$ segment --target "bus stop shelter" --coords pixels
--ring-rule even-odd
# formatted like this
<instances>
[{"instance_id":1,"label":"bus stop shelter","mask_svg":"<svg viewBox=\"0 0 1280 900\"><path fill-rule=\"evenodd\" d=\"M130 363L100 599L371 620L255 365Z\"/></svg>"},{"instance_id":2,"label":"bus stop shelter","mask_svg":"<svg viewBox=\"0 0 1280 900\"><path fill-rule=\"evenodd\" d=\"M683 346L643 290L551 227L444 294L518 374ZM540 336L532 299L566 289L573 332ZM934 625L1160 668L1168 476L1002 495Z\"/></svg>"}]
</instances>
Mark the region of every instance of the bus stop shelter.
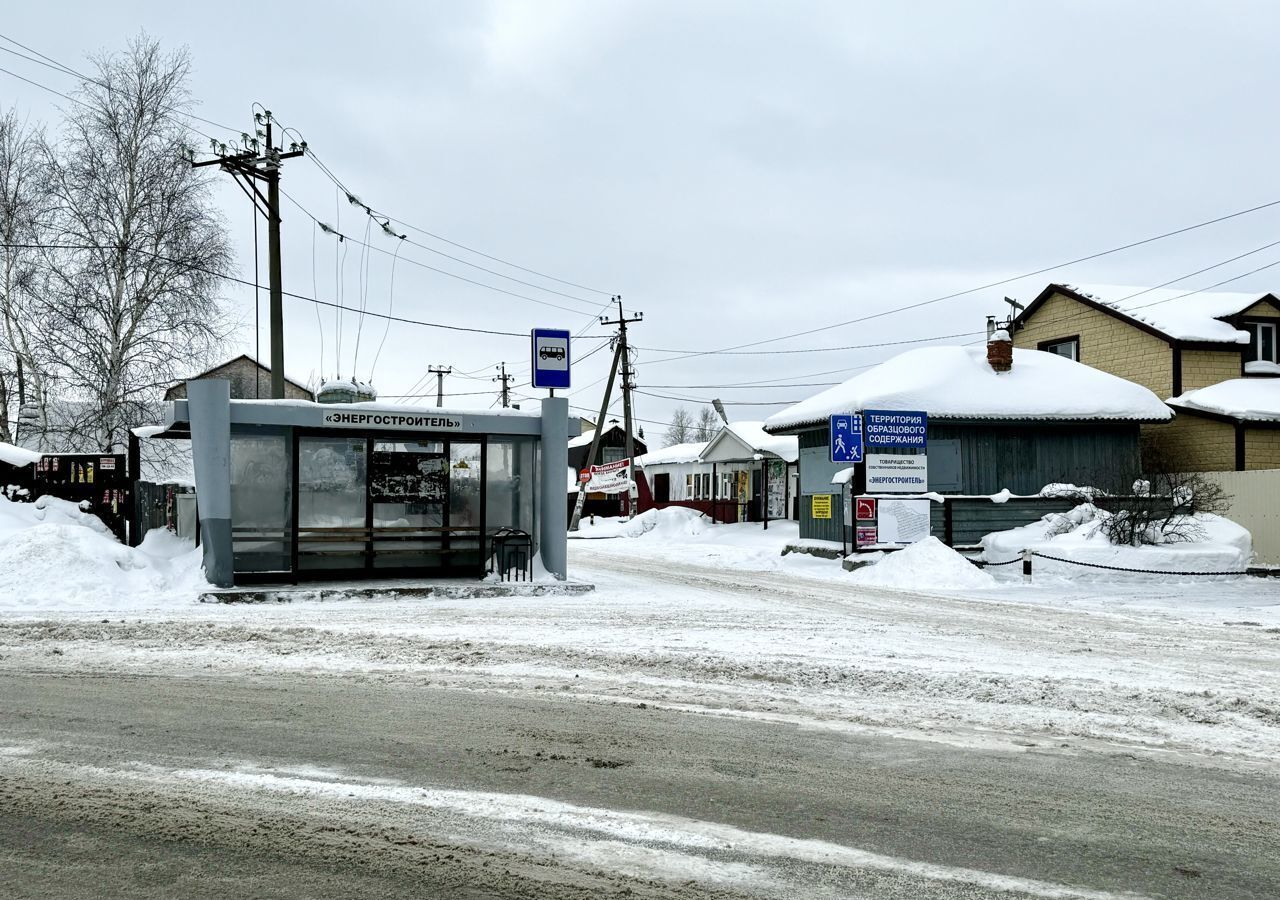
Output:
<instances>
[{"instance_id":1,"label":"bus stop shelter","mask_svg":"<svg viewBox=\"0 0 1280 900\"><path fill-rule=\"evenodd\" d=\"M495 550L509 535L527 534L544 568L561 581L566 577L566 513L563 492L570 422L565 398L544 399L540 412L515 410L473 411L376 404L321 404L304 400L232 400L226 380L202 379L188 382L187 399L173 401L167 410L165 436L191 438L205 572L217 586L377 577L483 577L490 569Z\"/></svg>"}]
</instances>

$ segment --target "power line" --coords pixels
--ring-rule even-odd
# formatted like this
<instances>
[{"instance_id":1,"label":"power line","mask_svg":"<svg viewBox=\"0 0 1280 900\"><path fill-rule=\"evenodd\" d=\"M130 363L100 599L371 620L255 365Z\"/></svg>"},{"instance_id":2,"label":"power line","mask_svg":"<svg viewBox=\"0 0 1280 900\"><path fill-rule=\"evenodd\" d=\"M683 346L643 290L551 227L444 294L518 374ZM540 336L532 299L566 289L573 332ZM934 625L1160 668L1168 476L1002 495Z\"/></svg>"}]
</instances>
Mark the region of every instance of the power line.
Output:
<instances>
[{"instance_id":1,"label":"power line","mask_svg":"<svg viewBox=\"0 0 1280 900\"><path fill-rule=\"evenodd\" d=\"M579 289L609 297L613 296L614 292L595 288L551 275L484 252L429 231L391 214L371 207L365 207L372 214L380 215L403 227L484 258L536 276ZM329 168L314 151L310 157L320 170L337 186L350 196L356 196Z\"/></svg>"},{"instance_id":2,"label":"power line","mask_svg":"<svg viewBox=\"0 0 1280 900\"><path fill-rule=\"evenodd\" d=\"M650 365L709 355L781 355L828 352L837 352L921 343L932 341L975 336L981 332L968 331L957 333L912 339L833 347L790 349L779 350L715 351L686 351L660 348L642 347L636 348L653 352L667 352L683 354L650 361Z\"/></svg>"},{"instance_id":3,"label":"power line","mask_svg":"<svg viewBox=\"0 0 1280 900\"><path fill-rule=\"evenodd\" d=\"M368 312L369 316L396 322L453 331L529 339L528 332L515 332L450 325L373 312ZM93 245L2 243L2 247L9 249L65 250L100 250L104 248ZM262 287L251 281L203 267L186 264L191 270L249 287ZM289 291L282 291L282 295L294 299L317 304L347 312L359 312L352 308ZM135 247L129 251L143 253L168 262L183 264L179 261L157 252Z\"/></svg>"},{"instance_id":4,"label":"power line","mask_svg":"<svg viewBox=\"0 0 1280 900\"><path fill-rule=\"evenodd\" d=\"M654 393L636 388L635 393L660 399L694 403L709 403L709 399L678 396ZM742 406L759 406L792 405L801 401L793 400L773 400L756 402L748 401L721 401L723 405Z\"/></svg>"},{"instance_id":5,"label":"power line","mask_svg":"<svg viewBox=\"0 0 1280 900\"><path fill-rule=\"evenodd\" d=\"M584 316L594 319L595 314L563 306L549 301L512 291L439 268L418 260L405 256L406 263L480 287L513 297L564 311L573 315ZM285 191L280 191L293 205L319 225L320 229L337 237L343 242L349 242L366 249L375 251L389 256L393 255L391 251L363 241L343 233L336 228L328 225L316 217L298 201Z\"/></svg>"},{"instance_id":6,"label":"power line","mask_svg":"<svg viewBox=\"0 0 1280 900\"><path fill-rule=\"evenodd\" d=\"M1280 205L1280 198L1139 240L981 285L852 319L779 336L713 350L692 352L681 358L726 353L791 339L856 324L915 309L987 290L1084 262L1090 261L1149 244Z\"/></svg>"}]
</instances>

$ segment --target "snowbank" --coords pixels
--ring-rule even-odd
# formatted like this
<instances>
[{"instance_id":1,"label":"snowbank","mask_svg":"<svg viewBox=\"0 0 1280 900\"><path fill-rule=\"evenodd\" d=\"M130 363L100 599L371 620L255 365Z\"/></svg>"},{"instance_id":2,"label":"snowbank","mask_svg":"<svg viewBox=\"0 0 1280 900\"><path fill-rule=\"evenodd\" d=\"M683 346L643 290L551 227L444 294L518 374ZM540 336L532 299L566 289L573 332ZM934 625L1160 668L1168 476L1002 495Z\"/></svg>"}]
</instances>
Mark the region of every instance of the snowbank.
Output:
<instances>
[{"instance_id":1,"label":"snowbank","mask_svg":"<svg viewBox=\"0 0 1280 900\"><path fill-rule=\"evenodd\" d=\"M901 550L886 554L882 560L873 565L855 570L852 575L853 580L862 585L912 590L990 588L996 585L995 580L935 537L930 536Z\"/></svg>"},{"instance_id":2,"label":"snowbank","mask_svg":"<svg viewBox=\"0 0 1280 900\"><path fill-rule=\"evenodd\" d=\"M0 498L0 609L32 611L48 608L94 608L141 606L194 600L197 592L208 587L202 574L200 554L193 544L162 530L152 530L138 549L121 545L97 517L81 511L74 503L43 496L33 504L16 503Z\"/></svg>"},{"instance_id":3,"label":"snowbank","mask_svg":"<svg viewBox=\"0 0 1280 900\"><path fill-rule=\"evenodd\" d=\"M1195 520L1202 533L1201 540L1136 547L1111 545L1099 526L1109 514L1089 504L1081 504L1065 514L1051 514L1032 524L986 535L982 541L986 561L1001 562L1018 557L1024 548L1064 559L1128 569L1146 570L1147 575L1078 566L1038 557L1034 561L1034 577L1047 576L1096 581L1167 579L1178 581L1186 580L1186 576L1175 574L1163 576L1154 573L1244 572L1252 557L1251 535L1246 529L1227 519L1211 514L1197 514ZM999 577L1021 577L1021 566L1005 566L989 570Z\"/></svg>"},{"instance_id":4,"label":"snowbank","mask_svg":"<svg viewBox=\"0 0 1280 900\"><path fill-rule=\"evenodd\" d=\"M579 533L569 535L581 539L625 538L638 538L652 533L655 539L668 539L701 534L707 528L711 526L710 520L698 511L681 507L669 507L661 509L651 509L635 517L629 521L623 518L597 518L593 524L589 518L583 518L580 523Z\"/></svg>"}]
</instances>

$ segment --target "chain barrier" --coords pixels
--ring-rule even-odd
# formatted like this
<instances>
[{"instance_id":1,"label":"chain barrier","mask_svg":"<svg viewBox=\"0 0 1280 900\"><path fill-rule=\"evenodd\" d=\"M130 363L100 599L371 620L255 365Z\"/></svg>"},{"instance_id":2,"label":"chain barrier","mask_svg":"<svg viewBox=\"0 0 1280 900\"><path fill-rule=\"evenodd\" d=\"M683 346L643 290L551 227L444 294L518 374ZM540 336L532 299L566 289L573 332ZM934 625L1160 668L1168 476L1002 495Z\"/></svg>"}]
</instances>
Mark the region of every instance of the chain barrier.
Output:
<instances>
[{"instance_id":1,"label":"chain barrier","mask_svg":"<svg viewBox=\"0 0 1280 900\"><path fill-rule=\"evenodd\" d=\"M1236 575L1248 575L1247 571L1236 570L1230 571L1197 572L1168 570L1135 569L1067 559L1044 554L1037 551L1032 551L1032 556L1067 564L1113 571L1127 572L1143 574L1193 576L1202 576L1206 577Z\"/></svg>"}]
</instances>

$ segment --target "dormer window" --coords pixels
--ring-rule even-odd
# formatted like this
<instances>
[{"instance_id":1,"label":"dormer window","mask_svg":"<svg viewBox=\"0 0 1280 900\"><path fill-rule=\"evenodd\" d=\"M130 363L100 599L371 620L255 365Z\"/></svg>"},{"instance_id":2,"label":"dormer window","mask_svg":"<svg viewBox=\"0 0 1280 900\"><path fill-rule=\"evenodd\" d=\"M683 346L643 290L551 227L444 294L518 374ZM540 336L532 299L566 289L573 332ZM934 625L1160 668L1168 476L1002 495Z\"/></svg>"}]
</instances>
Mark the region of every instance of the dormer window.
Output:
<instances>
[{"instance_id":1,"label":"dormer window","mask_svg":"<svg viewBox=\"0 0 1280 900\"><path fill-rule=\"evenodd\" d=\"M1271 322L1249 322L1244 325L1250 336L1249 345L1245 355L1246 362L1266 362L1274 364L1280 362L1277 358L1277 323Z\"/></svg>"}]
</instances>

